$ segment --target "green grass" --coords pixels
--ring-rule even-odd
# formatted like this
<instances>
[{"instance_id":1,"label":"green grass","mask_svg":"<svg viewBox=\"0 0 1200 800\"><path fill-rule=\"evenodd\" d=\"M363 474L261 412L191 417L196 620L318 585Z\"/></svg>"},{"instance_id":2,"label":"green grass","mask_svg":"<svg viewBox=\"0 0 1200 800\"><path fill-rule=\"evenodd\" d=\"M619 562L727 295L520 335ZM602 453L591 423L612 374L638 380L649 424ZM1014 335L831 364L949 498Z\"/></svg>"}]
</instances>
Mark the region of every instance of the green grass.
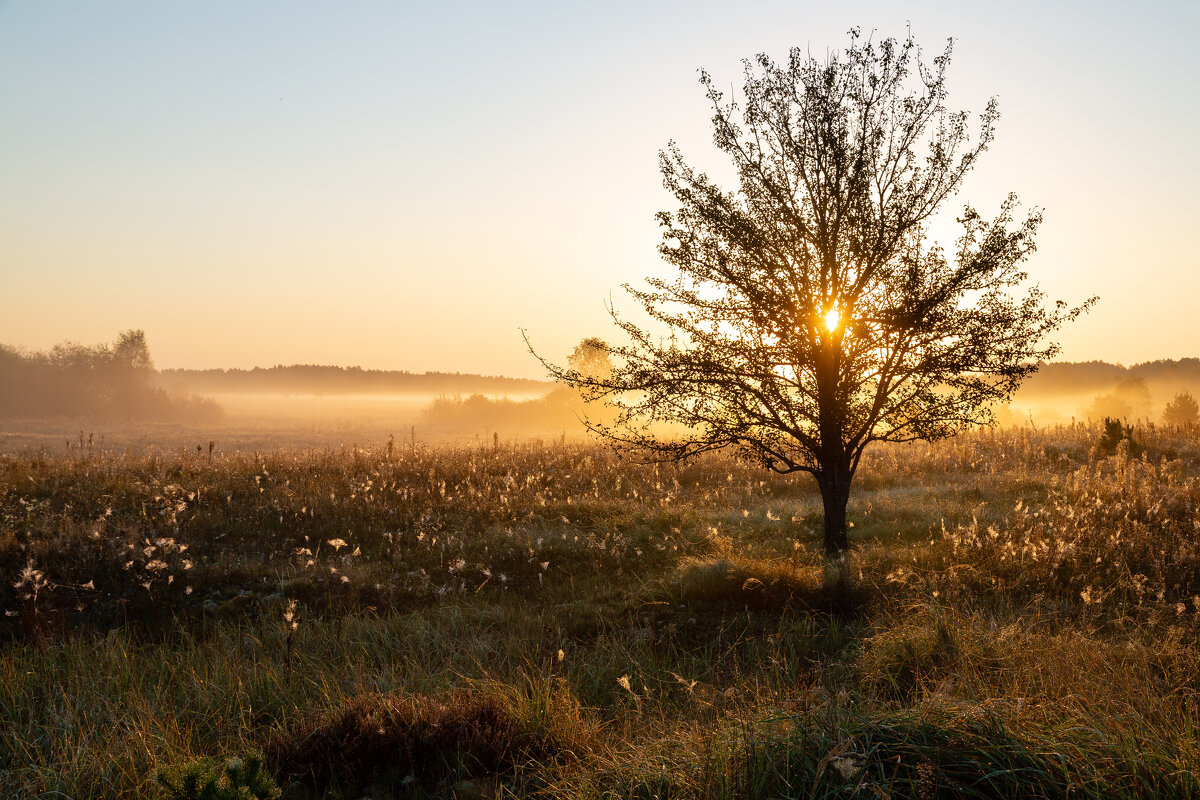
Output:
<instances>
[{"instance_id":1,"label":"green grass","mask_svg":"<svg viewBox=\"0 0 1200 800\"><path fill-rule=\"evenodd\" d=\"M177 774L195 762L261 753L286 797L505 797L684 798L1197 796L1197 702L1200 697L1200 477L1196 443L1176 431L1147 431L1145 459L1088 461L1097 431L984 432L937 444L879 449L866 460L852 502L851 591L836 598L823 592L819 501L811 484L715 457L682 468L631 464L589 445L293 451L238 455L54 458L36 454L0 456L0 612L0 725L0 780L8 797L164 797L156 773Z\"/></svg>"}]
</instances>

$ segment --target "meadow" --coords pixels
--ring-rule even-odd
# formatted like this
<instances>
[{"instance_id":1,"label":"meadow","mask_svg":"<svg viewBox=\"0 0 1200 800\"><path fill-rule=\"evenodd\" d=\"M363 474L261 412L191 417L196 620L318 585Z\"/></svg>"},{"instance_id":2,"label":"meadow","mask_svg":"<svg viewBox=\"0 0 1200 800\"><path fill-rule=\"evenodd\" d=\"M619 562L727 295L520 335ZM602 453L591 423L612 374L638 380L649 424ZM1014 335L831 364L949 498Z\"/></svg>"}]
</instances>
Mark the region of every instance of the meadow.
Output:
<instances>
[{"instance_id":1,"label":"meadow","mask_svg":"<svg viewBox=\"0 0 1200 800\"><path fill-rule=\"evenodd\" d=\"M856 797L1131 797L1200 795L1200 443L1194 431L1146 427L1111 452L1097 446L1099 428L1083 425L979 431L938 443L876 447L863 462L851 501L850 589L833 595L822 588L821 499L808 478L773 474L715 454L685 466L630 462L589 441L489 441L429 446L403 438L335 447L210 452L206 442L170 451L32 447L0 456L0 780L11 798L169 798L181 775L262 762L283 797L810 798Z\"/></svg>"}]
</instances>

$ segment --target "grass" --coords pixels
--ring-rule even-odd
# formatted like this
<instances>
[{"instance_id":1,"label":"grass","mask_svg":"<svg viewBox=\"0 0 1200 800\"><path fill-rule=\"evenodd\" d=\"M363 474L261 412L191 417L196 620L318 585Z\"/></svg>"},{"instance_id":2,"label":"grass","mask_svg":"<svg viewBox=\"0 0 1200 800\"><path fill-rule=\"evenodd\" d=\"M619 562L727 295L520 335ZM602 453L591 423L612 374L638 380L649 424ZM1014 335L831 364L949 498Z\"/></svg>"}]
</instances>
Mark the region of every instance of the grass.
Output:
<instances>
[{"instance_id":1,"label":"grass","mask_svg":"<svg viewBox=\"0 0 1200 800\"><path fill-rule=\"evenodd\" d=\"M587 444L356 448L235 454L0 456L0 779L13 797L161 797L157 772L176 774L197 761L262 753L285 797L811 798L816 797L1131 797L1200 795L1197 701L1200 690L1200 444L1181 431L1141 431L1142 458L1094 453L1098 430L1082 427L978 433L937 444L878 449L865 461L852 502L851 593L831 598L821 589L820 504L812 485L714 456L687 467L637 466Z\"/></svg>"}]
</instances>

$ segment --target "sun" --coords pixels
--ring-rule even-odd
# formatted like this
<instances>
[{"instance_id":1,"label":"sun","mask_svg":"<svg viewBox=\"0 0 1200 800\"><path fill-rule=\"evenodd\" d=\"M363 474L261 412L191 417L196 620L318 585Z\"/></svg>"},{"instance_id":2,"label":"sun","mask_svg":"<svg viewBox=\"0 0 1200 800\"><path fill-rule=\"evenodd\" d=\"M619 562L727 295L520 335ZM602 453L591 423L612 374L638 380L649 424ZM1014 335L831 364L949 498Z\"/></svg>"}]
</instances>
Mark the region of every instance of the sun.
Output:
<instances>
[{"instance_id":1,"label":"sun","mask_svg":"<svg viewBox=\"0 0 1200 800\"><path fill-rule=\"evenodd\" d=\"M836 307L832 307L824 314L824 320L825 326L829 332L835 331L840 322L840 314Z\"/></svg>"}]
</instances>

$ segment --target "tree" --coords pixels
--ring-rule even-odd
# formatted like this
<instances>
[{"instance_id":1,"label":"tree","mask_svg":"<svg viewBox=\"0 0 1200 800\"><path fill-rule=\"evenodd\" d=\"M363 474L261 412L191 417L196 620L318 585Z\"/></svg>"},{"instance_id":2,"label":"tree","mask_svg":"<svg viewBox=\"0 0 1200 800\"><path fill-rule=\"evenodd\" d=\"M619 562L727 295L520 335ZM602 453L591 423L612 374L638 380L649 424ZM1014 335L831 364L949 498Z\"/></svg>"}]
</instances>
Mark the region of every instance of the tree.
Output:
<instances>
[{"instance_id":1,"label":"tree","mask_svg":"<svg viewBox=\"0 0 1200 800\"><path fill-rule=\"evenodd\" d=\"M113 348L113 358L118 366L125 367L143 373L149 373L153 371L153 363L144 331L139 329L130 329L121 332Z\"/></svg>"},{"instance_id":2,"label":"tree","mask_svg":"<svg viewBox=\"0 0 1200 800\"><path fill-rule=\"evenodd\" d=\"M1097 395L1088 408L1082 410L1082 416L1095 421L1112 419L1120 421L1133 419L1135 415L1131 404L1117 394L1113 393Z\"/></svg>"},{"instance_id":3,"label":"tree","mask_svg":"<svg viewBox=\"0 0 1200 800\"><path fill-rule=\"evenodd\" d=\"M781 65L762 54L746 65L741 97L727 101L704 71L700 79L713 110L714 141L736 168L737 188L729 192L687 164L674 142L659 156L662 175L679 208L658 215L663 237L660 254L679 271L674 280L648 279L646 288L624 287L644 308L657 328L644 328L610 309L630 343L606 347L615 364L607 378L543 362L554 377L621 408L616 424L593 426L603 437L676 460L727 447L780 473L808 473L815 477L824 504L824 549L835 558L848 548L846 511L851 485L865 448L872 443L938 439L993 420L991 406L1008 400L1024 378L1058 350L1042 339L1086 308L1057 303L1048 309L1037 286L1013 296L1026 278L1019 265L1033 252L1039 212L1014 223L1017 199L1011 194L990 222L969 206L958 217L963 229L951 254L927 240L928 224L992 141L997 112L995 100L988 103L972 143L966 114L945 109L945 75L952 47L926 65L912 38L871 42L852 30L848 49L820 61L795 48ZM656 437L652 424L684 425L685 436Z\"/></svg>"},{"instance_id":4,"label":"tree","mask_svg":"<svg viewBox=\"0 0 1200 800\"><path fill-rule=\"evenodd\" d=\"M1115 398L1129 405L1132 415L1136 417L1149 416L1152 403L1152 395L1143 378L1139 376L1130 376L1119 381L1114 390Z\"/></svg>"},{"instance_id":5,"label":"tree","mask_svg":"<svg viewBox=\"0 0 1200 800\"><path fill-rule=\"evenodd\" d=\"M1188 392L1180 392L1164 407L1163 418L1165 423L1182 427L1193 427L1200 423L1200 406L1195 398Z\"/></svg>"},{"instance_id":6,"label":"tree","mask_svg":"<svg viewBox=\"0 0 1200 800\"><path fill-rule=\"evenodd\" d=\"M1122 441L1126 443L1126 456L1137 457L1141 455L1142 449L1134 439L1134 429L1119 418L1105 417L1102 422L1101 435L1093 451L1093 457L1103 458L1115 454Z\"/></svg>"},{"instance_id":7,"label":"tree","mask_svg":"<svg viewBox=\"0 0 1200 800\"><path fill-rule=\"evenodd\" d=\"M590 379L605 380L612 374L613 366L607 344L601 339L594 337L589 337L580 341L568 358L568 367Z\"/></svg>"}]
</instances>

